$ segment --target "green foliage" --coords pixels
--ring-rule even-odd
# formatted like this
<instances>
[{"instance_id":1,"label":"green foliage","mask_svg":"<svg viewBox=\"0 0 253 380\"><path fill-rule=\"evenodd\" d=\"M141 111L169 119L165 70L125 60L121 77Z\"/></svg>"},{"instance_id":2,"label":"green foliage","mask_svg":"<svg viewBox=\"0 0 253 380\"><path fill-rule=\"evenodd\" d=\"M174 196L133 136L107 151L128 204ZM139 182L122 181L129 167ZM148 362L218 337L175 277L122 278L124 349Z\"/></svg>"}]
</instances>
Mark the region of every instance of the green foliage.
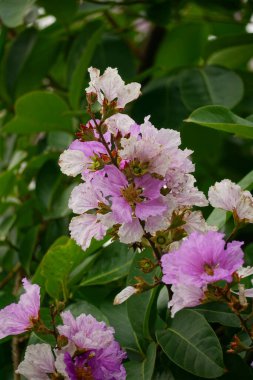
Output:
<instances>
[{"instance_id":1,"label":"green foliage","mask_svg":"<svg viewBox=\"0 0 253 380\"><path fill-rule=\"evenodd\" d=\"M155 275L161 277L159 270L148 275L140 270L139 261L144 257L156 261L150 249L140 252L120 243L112 241L109 235L102 241L93 241L85 252L70 239L68 227L71 216L68 201L71 191L79 183L61 175L58 164L59 156L71 143L80 124L88 120L84 90L88 85L87 67L94 66L103 71L108 67L118 67L120 75L127 82L136 81L142 83L142 96L126 110L139 124L150 113L152 123L158 128L172 128L181 132L183 146L195 151L192 157L196 167L196 178L200 189L207 193L208 187L223 178L229 178L249 191L253 189L252 154L253 122L253 76L252 72L253 38L249 31L253 9L252 2L212 0L174 1L170 0L138 1L123 1L121 6L117 1L35 0L0 0L0 238L0 308L15 300L16 284L21 276L27 276L42 288L42 316L50 328L49 304L61 301L76 316L82 313L90 314L114 327L116 338L129 355L125 364L127 379L160 380L195 380L207 378L230 380L241 378L248 380L253 378L250 355L226 355L228 344L240 330L239 319L221 303L204 304L191 310L182 310L172 320L167 312L168 289L161 285L132 297L125 304L114 306L113 299L125 286L134 285L142 278L151 285ZM4 379L12 379L11 344L9 338L0 343L0 356L1 374ZM205 208L208 223L226 231L231 230L231 213ZM245 240L247 263L252 264L252 226L243 232L239 231L237 240ZM28 343L43 342L46 336L32 334ZM27 342L26 336L19 346L22 355Z\"/></svg>"}]
</instances>

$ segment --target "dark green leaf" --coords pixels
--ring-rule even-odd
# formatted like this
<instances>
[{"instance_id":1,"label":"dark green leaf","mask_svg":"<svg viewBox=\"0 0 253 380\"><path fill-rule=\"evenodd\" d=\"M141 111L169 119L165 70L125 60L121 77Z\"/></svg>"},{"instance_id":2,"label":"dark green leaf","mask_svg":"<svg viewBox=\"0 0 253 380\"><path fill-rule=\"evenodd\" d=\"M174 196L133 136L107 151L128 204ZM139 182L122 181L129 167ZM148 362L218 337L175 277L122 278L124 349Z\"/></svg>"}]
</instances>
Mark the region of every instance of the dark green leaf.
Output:
<instances>
[{"instance_id":1,"label":"dark green leaf","mask_svg":"<svg viewBox=\"0 0 253 380\"><path fill-rule=\"evenodd\" d=\"M167 356L176 364L185 370L197 376L201 376L205 378L213 378L221 376L224 372L223 363L223 356L221 347L219 341L214 332L204 317L192 310L185 310L179 311L169 324L168 329L159 331L157 333L158 342Z\"/></svg>"},{"instance_id":2,"label":"dark green leaf","mask_svg":"<svg viewBox=\"0 0 253 380\"><path fill-rule=\"evenodd\" d=\"M25 16L31 8L35 0L0 0L0 16L4 24L11 28L15 27L22 24Z\"/></svg>"}]
</instances>

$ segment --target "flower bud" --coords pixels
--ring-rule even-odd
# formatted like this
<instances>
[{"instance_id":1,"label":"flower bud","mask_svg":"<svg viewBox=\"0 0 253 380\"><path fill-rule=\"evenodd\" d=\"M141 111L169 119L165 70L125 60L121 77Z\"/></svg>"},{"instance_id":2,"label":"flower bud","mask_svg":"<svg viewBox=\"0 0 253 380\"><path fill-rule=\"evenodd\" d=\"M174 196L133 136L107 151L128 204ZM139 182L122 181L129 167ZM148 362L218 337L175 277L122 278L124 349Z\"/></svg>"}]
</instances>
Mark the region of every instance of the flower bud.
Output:
<instances>
[{"instance_id":1,"label":"flower bud","mask_svg":"<svg viewBox=\"0 0 253 380\"><path fill-rule=\"evenodd\" d=\"M114 300L113 304L116 305L122 304L124 302L134 294L136 294L138 291L135 287L131 286L127 286L127 287L123 289L120 293L117 294Z\"/></svg>"}]
</instances>

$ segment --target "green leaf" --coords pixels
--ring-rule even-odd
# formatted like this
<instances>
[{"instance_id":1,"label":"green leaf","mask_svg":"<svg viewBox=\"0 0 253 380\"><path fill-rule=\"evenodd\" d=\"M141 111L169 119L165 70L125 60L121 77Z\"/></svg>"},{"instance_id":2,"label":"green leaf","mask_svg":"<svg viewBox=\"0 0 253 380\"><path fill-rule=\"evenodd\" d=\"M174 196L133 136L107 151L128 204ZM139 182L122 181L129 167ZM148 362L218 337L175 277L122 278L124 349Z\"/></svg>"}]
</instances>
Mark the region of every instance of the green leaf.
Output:
<instances>
[{"instance_id":1,"label":"green leaf","mask_svg":"<svg viewBox=\"0 0 253 380\"><path fill-rule=\"evenodd\" d=\"M221 106L205 106L198 109L192 112L188 119L184 120L187 122L193 123L218 130L227 132L235 134L241 137L253 139L253 123L236 115L226 108Z\"/></svg>"},{"instance_id":2,"label":"green leaf","mask_svg":"<svg viewBox=\"0 0 253 380\"><path fill-rule=\"evenodd\" d=\"M194 375L206 378L213 378L221 376L224 372L223 363L223 356L221 347L219 341L214 332L204 317L192 310L186 310L186 309L177 313L174 319L170 320L169 327L165 330L157 331L157 338L158 342L165 353L175 364Z\"/></svg>"},{"instance_id":3,"label":"green leaf","mask_svg":"<svg viewBox=\"0 0 253 380\"><path fill-rule=\"evenodd\" d=\"M141 362L129 361L129 362L125 364L125 366L127 373L127 380L152 380L153 378L154 367L156 358L156 351L157 347L155 343L153 341L148 347L145 359Z\"/></svg>"},{"instance_id":4,"label":"green leaf","mask_svg":"<svg viewBox=\"0 0 253 380\"><path fill-rule=\"evenodd\" d=\"M235 327L240 327L240 321L238 317L233 313L231 311L226 304L224 304L216 302L212 302L212 303L203 304L198 307L194 308L195 311L201 314L206 318L208 322L214 323L220 323L221 325Z\"/></svg>"},{"instance_id":5,"label":"green leaf","mask_svg":"<svg viewBox=\"0 0 253 380\"><path fill-rule=\"evenodd\" d=\"M195 68L184 71L181 77L181 83L180 88L183 102L189 110L193 110L199 107L210 104L217 105L221 105L232 109L243 97L244 88L242 80L235 72L220 67L210 66L202 68Z\"/></svg>"},{"instance_id":6,"label":"green leaf","mask_svg":"<svg viewBox=\"0 0 253 380\"><path fill-rule=\"evenodd\" d=\"M75 109L79 109L80 105L80 100L82 92L84 80L83 79L95 50L96 46L100 39L103 28L101 27L96 30L90 38L84 50L74 71L72 75L69 90L69 98L71 106Z\"/></svg>"},{"instance_id":7,"label":"green leaf","mask_svg":"<svg viewBox=\"0 0 253 380\"><path fill-rule=\"evenodd\" d=\"M207 24L201 23L182 23L177 26L171 30L168 30L166 35L163 40L159 48L156 58L155 65L161 69L161 74L170 70L180 67L184 67L187 65L197 64L201 56L203 48L209 33L209 29Z\"/></svg>"},{"instance_id":8,"label":"green leaf","mask_svg":"<svg viewBox=\"0 0 253 380\"><path fill-rule=\"evenodd\" d=\"M35 226L30 229L27 232L22 240L20 245L19 258L22 265L28 274L30 274L30 264L32 257L36 245L38 234L40 226Z\"/></svg>"},{"instance_id":9,"label":"green leaf","mask_svg":"<svg viewBox=\"0 0 253 380\"><path fill-rule=\"evenodd\" d=\"M15 105L16 116L4 126L4 131L8 133L27 134L42 132L47 132L55 130L70 131L72 127L71 118L65 114L68 110L67 104L57 95L53 93L36 91L27 94L18 99Z\"/></svg>"},{"instance_id":10,"label":"green leaf","mask_svg":"<svg viewBox=\"0 0 253 380\"><path fill-rule=\"evenodd\" d=\"M11 28L18 26L22 24L25 16L31 8L35 0L0 0L0 17L5 25Z\"/></svg>"},{"instance_id":11,"label":"green leaf","mask_svg":"<svg viewBox=\"0 0 253 380\"><path fill-rule=\"evenodd\" d=\"M212 64L224 66L230 68L237 68L248 62L248 60L252 57L253 43L253 38L251 34L242 34L240 35L226 36L222 36L214 40L210 41L206 46L205 56L207 60L208 64Z\"/></svg>"},{"instance_id":12,"label":"green leaf","mask_svg":"<svg viewBox=\"0 0 253 380\"><path fill-rule=\"evenodd\" d=\"M52 246L48 250L42 260L34 276L33 281L38 283L45 288L47 292L51 297L56 299L60 299L61 295L67 296L66 292L68 292L68 278L69 274L73 268L81 262L85 257L85 252L72 240L65 236L63 236L56 240ZM42 277L44 280L42 283Z\"/></svg>"},{"instance_id":13,"label":"green leaf","mask_svg":"<svg viewBox=\"0 0 253 380\"><path fill-rule=\"evenodd\" d=\"M81 286L98 285L106 284L124 277L128 274L129 268L133 259L133 255L131 249L130 252L127 245L117 242L115 242L100 251L102 252L94 263L93 266L80 284Z\"/></svg>"},{"instance_id":14,"label":"green leaf","mask_svg":"<svg viewBox=\"0 0 253 380\"><path fill-rule=\"evenodd\" d=\"M1 173L0 174L0 198L11 194L12 191L15 184L16 180L15 174L11 171L6 171Z\"/></svg>"},{"instance_id":15,"label":"green leaf","mask_svg":"<svg viewBox=\"0 0 253 380\"><path fill-rule=\"evenodd\" d=\"M78 317L79 315L83 313L87 315L90 314L99 321L103 321L109 325L109 322L107 318L97 307L86 301L82 300L83 301L79 301L68 306L65 310L70 310L74 317Z\"/></svg>"},{"instance_id":16,"label":"green leaf","mask_svg":"<svg viewBox=\"0 0 253 380\"><path fill-rule=\"evenodd\" d=\"M16 215L10 215L6 217L1 217L0 222L0 241L4 241L5 240L8 233L12 227L16 220Z\"/></svg>"},{"instance_id":17,"label":"green leaf","mask_svg":"<svg viewBox=\"0 0 253 380\"><path fill-rule=\"evenodd\" d=\"M39 2L43 8L45 8L48 14L53 15L57 18L57 20L65 24L69 24L72 20L76 13L78 8L78 3L74 0L61 0L60 2L57 0L40 0Z\"/></svg>"},{"instance_id":18,"label":"green leaf","mask_svg":"<svg viewBox=\"0 0 253 380\"><path fill-rule=\"evenodd\" d=\"M128 299L127 302L128 315L133 329L136 335L137 343L144 352L146 348L147 340L152 339L153 331L155 324L155 320L157 312L156 307L156 302L158 295L159 288L157 287L153 289L133 296ZM147 249L143 251L135 253L135 256L130 269L127 281L127 285L132 285L136 283L136 277L141 277L147 282L151 284L155 281L153 278L157 272L152 272L148 274L144 274L140 269L138 263L142 259L147 258L154 261L153 250Z\"/></svg>"}]
</instances>

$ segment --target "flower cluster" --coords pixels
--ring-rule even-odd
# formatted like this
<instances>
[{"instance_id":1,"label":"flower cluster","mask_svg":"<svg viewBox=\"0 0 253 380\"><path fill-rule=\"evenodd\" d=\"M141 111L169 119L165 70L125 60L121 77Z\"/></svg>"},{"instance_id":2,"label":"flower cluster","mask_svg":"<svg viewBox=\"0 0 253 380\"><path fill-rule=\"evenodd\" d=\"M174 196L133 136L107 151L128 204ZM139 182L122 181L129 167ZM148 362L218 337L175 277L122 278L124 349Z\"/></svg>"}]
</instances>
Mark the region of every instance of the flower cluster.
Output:
<instances>
[{"instance_id":1,"label":"flower cluster","mask_svg":"<svg viewBox=\"0 0 253 380\"><path fill-rule=\"evenodd\" d=\"M127 103L137 98L140 93L140 85L136 83L125 85L116 69L108 68L102 76L96 68L89 68L91 80L86 91L89 105L88 110L92 118L86 125L82 125L76 139L71 144L60 156L59 164L62 172L70 176L81 175L82 183L73 189L69 202L69 206L77 216L73 218L70 224L71 236L84 250L88 248L92 238L99 240L103 239L108 230L123 243L131 244L140 243L148 236L157 244L163 244L165 249L174 239L172 228L176 229L177 238L193 231L204 231L208 229L200 211L191 211L192 206L206 206L208 203L203 193L195 187L195 179L192 174L194 167L189 157L193 151L179 148L181 142L179 132L168 129L157 130L151 123L149 117L145 118L143 123L139 125L127 115L121 112ZM99 115L93 112L93 106L99 104ZM165 235L170 238L163 239Z\"/></svg>"},{"instance_id":2,"label":"flower cluster","mask_svg":"<svg viewBox=\"0 0 253 380\"><path fill-rule=\"evenodd\" d=\"M16 372L22 375L29 380L42 380L51 378L77 380L81 379L106 380L122 380L126 378L126 373L121 361L126 358L126 353L122 350L114 338L114 329L108 326L103 322L98 322L93 316L82 314L75 319L69 310L61 313L63 324L56 327L55 330L51 330L45 326L39 315L40 303L40 289L38 285L33 285L24 278L23 283L26 293L21 295L19 303L14 303L6 307L0 311L1 331L0 339L10 335L15 335L20 334L32 329L42 333L52 333L57 339L57 347L53 351L49 344L42 344L28 345L24 359L20 364Z\"/></svg>"}]
</instances>

